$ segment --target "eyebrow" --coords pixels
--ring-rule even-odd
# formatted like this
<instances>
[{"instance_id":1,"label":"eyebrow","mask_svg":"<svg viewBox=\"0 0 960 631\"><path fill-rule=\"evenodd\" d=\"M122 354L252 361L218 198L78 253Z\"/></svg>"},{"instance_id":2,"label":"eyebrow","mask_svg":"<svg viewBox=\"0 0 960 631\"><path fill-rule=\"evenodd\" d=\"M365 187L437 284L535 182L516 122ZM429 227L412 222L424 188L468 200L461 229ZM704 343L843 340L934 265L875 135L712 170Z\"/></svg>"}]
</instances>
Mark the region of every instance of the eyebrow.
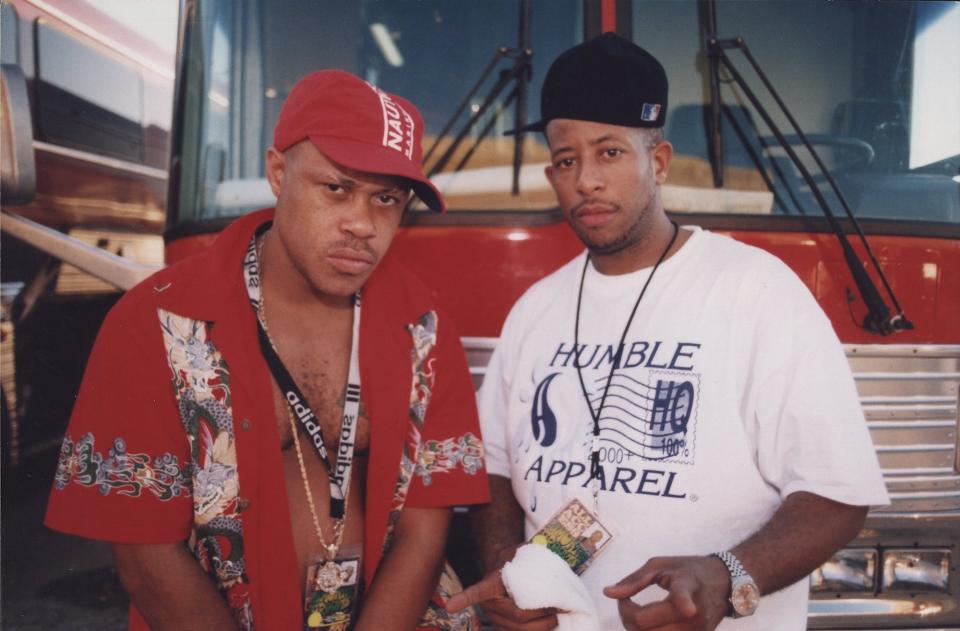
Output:
<instances>
[{"instance_id":1,"label":"eyebrow","mask_svg":"<svg viewBox=\"0 0 960 631\"><path fill-rule=\"evenodd\" d=\"M386 186L378 187L372 183L373 188L370 193L377 194L412 194L412 187L405 188L401 186ZM334 179L341 185L348 188L356 188L362 185L368 185L364 183L343 175L333 175Z\"/></svg>"},{"instance_id":2,"label":"eyebrow","mask_svg":"<svg viewBox=\"0 0 960 631\"><path fill-rule=\"evenodd\" d=\"M595 146L611 140L619 140L612 134L605 134L594 139L588 140L588 145ZM559 154L564 152L573 150L573 148L569 146L563 146L551 151L551 157L554 157Z\"/></svg>"},{"instance_id":3,"label":"eyebrow","mask_svg":"<svg viewBox=\"0 0 960 631\"><path fill-rule=\"evenodd\" d=\"M315 177L326 178L332 180L337 184L346 188L356 188L364 183L354 179L339 171L325 168L317 171ZM407 194L413 194L413 187L391 186L388 185L381 188L377 188L372 192L380 194L390 193Z\"/></svg>"},{"instance_id":4,"label":"eyebrow","mask_svg":"<svg viewBox=\"0 0 960 631\"><path fill-rule=\"evenodd\" d=\"M616 140L612 134L606 134L593 140L589 141L589 144L594 145L600 144L607 141L612 140Z\"/></svg>"},{"instance_id":5,"label":"eyebrow","mask_svg":"<svg viewBox=\"0 0 960 631\"><path fill-rule=\"evenodd\" d=\"M359 182L335 170L326 168L320 168L309 172L307 176L313 179L331 180L336 184L346 187L353 187L359 184Z\"/></svg>"},{"instance_id":6,"label":"eyebrow","mask_svg":"<svg viewBox=\"0 0 960 631\"><path fill-rule=\"evenodd\" d=\"M405 188L391 187L389 188L380 189L374 192L381 194L387 194L389 193L401 195L413 195L413 188Z\"/></svg>"},{"instance_id":7,"label":"eyebrow","mask_svg":"<svg viewBox=\"0 0 960 631\"><path fill-rule=\"evenodd\" d=\"M395 185L385 185L381 187L377 187L375 185L371 185L375 187L375 193L398 193L403 194L412 192L412 187L407 187Z\"/></svg>"},{"instance_id":8,"label":"eyebrow","mask_svg":"<svg viewBox=\"0 0 960 631\"><path fill-rule=\"evenodd\" d=\"M352 188L356 187L359 183L358 181L351 178L342 174L333 172L335 173L328 173L327 175L336 181L336 183L340 185L345 187Z\"/></svg>"}]
</instances>

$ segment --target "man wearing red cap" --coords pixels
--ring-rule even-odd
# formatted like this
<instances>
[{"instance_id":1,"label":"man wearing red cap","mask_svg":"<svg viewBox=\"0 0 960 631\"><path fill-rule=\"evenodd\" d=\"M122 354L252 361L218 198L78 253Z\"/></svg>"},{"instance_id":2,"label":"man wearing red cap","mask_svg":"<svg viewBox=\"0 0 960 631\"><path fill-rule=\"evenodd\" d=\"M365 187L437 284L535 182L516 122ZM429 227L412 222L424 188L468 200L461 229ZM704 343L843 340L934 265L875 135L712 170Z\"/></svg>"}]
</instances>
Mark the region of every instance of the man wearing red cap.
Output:
<instances>
[{"instance_id":1,"label":"man wearing red cap","mask_svg":"<svg viewBox=\"0 0 960 631\"><path fill-rule=\"evenodd\" d=\"M339 70L305 76L291 91L277 121L273 146L266 151L266 177L277 199L276 208L248 214L227 228L208 251L157 274L128 292L108 315L92 353L64 441L45 523L53 529L112 542L119 575L131 598L130 629L344 629L477 628L473 613L451 615L442 609L445 596L459 588L442 555L453 506L487 501L488 493L472 385L456 330L432 302L429 291L386 254L412 192L434 211L443 211L442 197L420 171L422 120L412 104Z\"/></svg>"}]
</instances>

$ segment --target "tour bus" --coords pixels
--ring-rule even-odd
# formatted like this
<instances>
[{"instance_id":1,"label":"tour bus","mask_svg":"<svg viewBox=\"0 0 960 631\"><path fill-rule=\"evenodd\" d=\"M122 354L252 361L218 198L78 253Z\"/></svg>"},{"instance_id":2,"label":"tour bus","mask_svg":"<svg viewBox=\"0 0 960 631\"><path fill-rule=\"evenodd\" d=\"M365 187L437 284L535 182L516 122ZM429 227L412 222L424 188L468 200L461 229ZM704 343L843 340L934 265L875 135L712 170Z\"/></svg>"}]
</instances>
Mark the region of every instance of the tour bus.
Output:
<instances>
[{"instance_id":1,"label":"tour bus","mask_svg":"<svg viewBox=\"0 0 960 631\"><path fill-rule=\"evenodd\" d=\"M118 296L117 280L110 273L93 275L51 253L49 231L68 235L80 244L122 257L134 264L152 268L162 264L170 128L173 100L174 55L86 3L63 0L4 0L0 6L0 60L3 64L5 104L3 138L2 243L3 357L3 464L8 465L62 440L62 435L92 340L105 313ZM20 189L6 176L11 169L33 174L33 186ZM8 149L17 146L23 165L12 163ZM49 229L47 233L30 229L35 222Z\"/></svg>"},{"instance_id":2,"label":"tour bus","mask_svg":"<svg viewBox=\"0 0 960 631\"><path fill-rule=\"evenodd\" d=\"M432 287L459 330L478 386L508 309L529 285L576 255L583 248L563 221L542 171L550 156L542 134L504 135L538 116L539 90L548 65L562 50L604 31L617 31L661 58L671 82L665 133L676 153L662 196L672 219L728 235L772 252L794 269L820 303L845 346L893 504L872 511L859 537L812 574L808 627L815 629L960 629L960 461L958 457L958 396L960 369L960 5L953 2L782 0L459 0L320 2L316 0L183 0L181 12L165 233L165 261L172 264L204 249L234 217L274 203L264 176L264 154L284 98L298 78L319 68L341 68L416 103L425 117L425 167L448 201L449 212L436 216L413 204L390 251ZM624 455L608 449L603 460L614 463Z\"/></svg>"}]
</instances>

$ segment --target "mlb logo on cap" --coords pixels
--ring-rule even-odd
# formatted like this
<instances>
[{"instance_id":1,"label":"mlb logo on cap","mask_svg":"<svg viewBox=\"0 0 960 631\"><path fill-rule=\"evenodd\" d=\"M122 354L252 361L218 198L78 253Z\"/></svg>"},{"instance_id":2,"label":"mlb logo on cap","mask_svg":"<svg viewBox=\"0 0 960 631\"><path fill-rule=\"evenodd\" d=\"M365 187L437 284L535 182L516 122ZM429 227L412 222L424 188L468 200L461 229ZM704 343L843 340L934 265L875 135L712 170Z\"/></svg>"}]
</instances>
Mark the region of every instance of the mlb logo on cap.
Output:
<instances>
[{"instance_id":1,"label":"mlb logo on cap","mask_svg":"<svg viewBox=\"0 0 960 631\"><path fill-rule=\"evenodd\" d=\"M644 121L655 121L658 117L662 106L659 104L644 103L642 107L641 118Z\"/></svg>"}]
</instances>

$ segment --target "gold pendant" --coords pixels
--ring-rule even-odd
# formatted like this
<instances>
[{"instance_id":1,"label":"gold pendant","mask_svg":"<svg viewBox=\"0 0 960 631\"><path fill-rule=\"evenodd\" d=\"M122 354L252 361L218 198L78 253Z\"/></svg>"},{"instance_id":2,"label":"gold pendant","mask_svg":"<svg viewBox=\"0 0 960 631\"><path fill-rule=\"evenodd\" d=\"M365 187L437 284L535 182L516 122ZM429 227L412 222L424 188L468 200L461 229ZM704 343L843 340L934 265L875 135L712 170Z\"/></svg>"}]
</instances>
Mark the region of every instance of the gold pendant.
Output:
<instances>
[{"instance_id":1,"label":"gold pendant","mask_svg":"<svg viewBox=\"0 0 960 631\"><path fill-rule=\"evenodd\" d=\"M340 567L334 562L329 560L319 568L315 578L315 584L317 588L326 593L331 593L337 591L345 582Z\"/></svg>"}]
</instances>

